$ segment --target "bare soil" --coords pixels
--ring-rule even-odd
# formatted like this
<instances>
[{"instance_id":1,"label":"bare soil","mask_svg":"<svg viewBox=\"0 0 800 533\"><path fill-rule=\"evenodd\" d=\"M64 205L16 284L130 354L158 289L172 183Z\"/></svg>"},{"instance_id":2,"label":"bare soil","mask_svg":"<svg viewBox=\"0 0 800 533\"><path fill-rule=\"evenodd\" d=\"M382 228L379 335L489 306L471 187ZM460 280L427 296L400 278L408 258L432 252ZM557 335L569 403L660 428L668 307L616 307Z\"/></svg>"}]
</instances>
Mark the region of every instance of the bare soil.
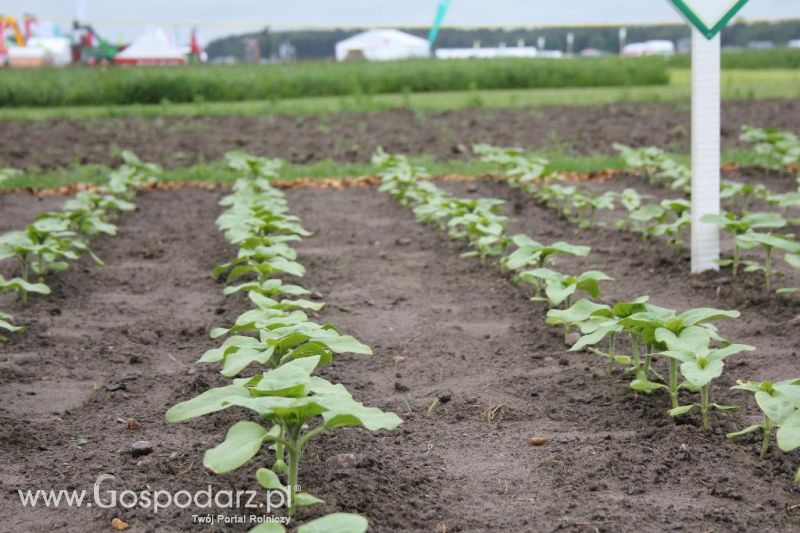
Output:
<instances>
[{"instance_id":1,"label":"bare soil","mask_svg":"<svg viewBox=\"0 0 800 533\"><path fill-rule=\"evenodd\" d=\"M544 325L544 310L495 266L459 256L461 249L435 229L418 224L407 210L373 188L338 190L295 189L287 193L293 210L316 235L297 246L308 273L302 283L329 302L317 319L336 324L373 347L374 357L342 356L322 371L326 377L343 383L363 402L396 411L405 421L397 431L375 434L350 428L325 435L312 445L300 477L306 489L326 500L326 505L300 514L300 520L338 509L366 514L374 531L799 531L800 491L790 482L800 457L771 451L766 461L758 461L756 441L726 442L723 433L752 423L756 413L750 404L742 415L715 415L713 432L703 432L693 416L677 422L665 415L666 397L631 394L622 376L606 376L603 362L588 354L566 354L561 330ZM68 488L91 490L99 474L113 474L103 489L230 490L253 488L256 464L231 475L211 476L200 465L203 451L217 443L242 412L225 412L185 424L167 425L162 418L167 407L225 381L215 370L192 365L201 352L217 344L206 336L211 327L229 323L248 306L243 298L226 298L209 272L232 253L214 227L219 192L186 188L179 191L151 191L140 194L138 211L123 216L118 237L96 239L95 250L109 265L101 269L85 261L50 279L55 292L24 307L6 298L0 304L28 329L0 350L0 531L109 531L112 518L123 518L135 532L195 530L191 516L207 510L98 508L23 509L17 489ZM743 318L721 325L724 335L759 347L758 352L734 358L711 395L719 403L742 403L743 397L726 389L736 380L796 375L800 333L790 321L800 310L793 299L756 298L756 282L732 283L719 274L687 278L687 258L658 252L635 237L605 229L581 231L499 182L443 184L459 194L504 197L513 229L543 240L564 240L593 246L589 258L559 263L566 270L600 269L618 280L607 285L606 298L613 299L649 294L653 303L678 308L710 306L739 308ZM0 196L0 228L18 227L43 206L34 196ZM153 443L154 453L133 459L130 446L141 439ZM241 531L247 527L215 525L208 531ZM530 446L530 437L543 437L545 445ZM351 452L356 461L330 459ZM127 418L136 419L139 429L128 429Z\"/></svg>"},{"instance_id":2,"label":"bare soil","mask_svg":"<svg viewBox=\"0 0 800 533\"><path fill-rule=\"evenodd\" d=\"M579 154L611 153L613 141L634 145L655 145L678 152L689 152L690 109L686 103L653 103L649 104L616 104L599 106L504 109L470 109L423 114L404 110L371 113L338 113L309 117L280 115L260 117L162 118L151 119L113 118L82 120L0 121L3 141L0 145L0 166L53 168L66 165L92 163L117 164L118 150L131 149L145 159L170 167L183 166L218 159L231 149L243 149L253 153L283 158L295 163L310 163L326 159L367 162L377 146L409 155L427 154L442 159L468 157L471 144L490 141L497 146L519 146L530 149L561 149ZM739 146L738 136L742 125L769 126L794 130L800 120L800 99L729 101L723 104L722 140L725 147Z\"/></svg>"}]
</instances>

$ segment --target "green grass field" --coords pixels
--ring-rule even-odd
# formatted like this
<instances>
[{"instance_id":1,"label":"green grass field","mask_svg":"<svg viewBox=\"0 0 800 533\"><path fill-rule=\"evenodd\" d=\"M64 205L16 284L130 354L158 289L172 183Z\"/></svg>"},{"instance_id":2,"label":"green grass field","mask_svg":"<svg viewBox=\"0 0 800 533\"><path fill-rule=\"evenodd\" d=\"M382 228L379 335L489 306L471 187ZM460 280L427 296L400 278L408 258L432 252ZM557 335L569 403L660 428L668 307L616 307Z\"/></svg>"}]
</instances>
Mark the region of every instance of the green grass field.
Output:
<instances>
[{"instance_id":1,"label":"green grass field","mask_svg":"<svg viewBox=\"0 0 800 533\"><path fill-rule=\"evenodd\" d=\"M485 90L452 91L374 95L312 97L265 101L108 106L67 106L43 108L0 108L0 120L28 120L58 118L94 118L139 116L143 117L256 116L271 114L305 115L346 111L372 112L391 109L406 108L421 112L429 112L465 108L530 107L560 105L590 105L631 102L688 101L690 94L690 72L685 69L672 69L670 73L670 84L661 86L605 87L547 89ZM723 72L723 98L733 99L800 98L800 70L731 70Z\"/></svg>"},{"instance_id":2,"label":"green grass field","mask_svg":"<svg viewBox=\"0 0 800 533\"><path fill-rule=\"evenodd\" d=\"M196 66L145 68L98 68L0 69L0 108L137 104L224 102L251 100L269 100L321 96L348 96L427 92L449 90L627 86L642 85L663 85L668 83L667 59L657 57L636 58L609 56L601 58L570 58L561 60L505 58L489 60L471 59L444 61L425 59L384 62L348 62L340 63L316 61L268 65Z\"/></svg>"}]
</instances>

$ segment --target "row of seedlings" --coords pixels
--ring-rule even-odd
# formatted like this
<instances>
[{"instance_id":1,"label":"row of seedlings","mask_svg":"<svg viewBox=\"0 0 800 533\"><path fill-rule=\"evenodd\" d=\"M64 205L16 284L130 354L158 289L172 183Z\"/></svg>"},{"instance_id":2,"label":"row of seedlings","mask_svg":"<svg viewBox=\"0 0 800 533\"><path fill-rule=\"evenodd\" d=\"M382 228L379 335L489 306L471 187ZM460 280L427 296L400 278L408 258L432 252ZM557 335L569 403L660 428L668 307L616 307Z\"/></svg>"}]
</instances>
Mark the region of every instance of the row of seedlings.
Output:
<instances>
[{"instance_id":1,"label":"row of seedlings","mask_svg":"<svg viewBox=\"0 0 800 533\"><path fill-rule=\"evenodd\" d=\"M221 443L204 454L203 465L215 474L225 474L248 464L267 448L272 451L271 465L258 468L254 474L258 484L269 492L268 499L278 492L290 518L298 508L323 502L307 492L300 492L300 464L310 441L322 433L336 428L358 426L373 431L395 429L402 421L396 414L365 406L353 398L344 385L332 383L314 374L317 367L331 361L334 354L349 353L372 355L371 349L351 336L341 334L335 326L311 321L305 312L319 310L324 304L300 298L310 292L299 285L283 282L285 276L302 277L305 273L291 245L310 234L290 212L284 194L269 183L276 177L281 164L279 160L254 157L240 152L231 152L226 156L231 167L242 175L233 185L233 191L219 202L227 208L217 221L217 225L237 251L235 258L215 269L215 276L227 276L226 295L246 292L254 307L239 316L230 327L212 329L211 338L226 338L219 346L204 353L198 362L222 364L221 374L232 380L228 385L211 389L168 410L165 418L170 422L181 422L232 407L242 407L255 413L258 422L246 417L232 426ZM366 519L356 514L334 513L300 526L299 532L323 531L362 532L368 527ZM252 530L259 532L284 531L282 524L265 522Z\"/></svg>"},{"instance_id":2,"label":"row of seedlings","mask_svg":"<svg viewBox=\"0 0 800 533\"><path fill-rule=\"evenodd\" d=\"M19 276L7 279L0 275L0 293L15 292L22 303L28 303L29 293L50 294L51 289L45 282L46 275L51 272L67 270L70 261L76 261L82 253L87 253L99 266L104 264L90 249L88 241L98 235L115 235L118 227L112 222L119 212L131 211L136 208L134 203L135 189L154 181L161 168L155 165L143 162L132 152L124 151L122 155L124 164L111 173L107 184L93 192L80 192L65 203L62 210L42 213L30 224L22 230L9 232L0 237L0 260L16 260ZM22 327L13 325L11 316L0 311L0 330L14 333L22 331ZM0 334L0 343L8 339Z\"/></svg>"},{"instance_id":3,"label":"row of seedlings","mask_svg":"<svg viewBox=\"0 0 800 533\"><path fill-rule=\"evenodd\" d=\"M719 226L723 232L730 234L733 242L732 256L719 261L720 266L731 267L732 276L736 277L741 270L750 273L762 272L764 279L764 287L767 292L772 291L773 279L780 273L774 269L774 254L778 249L785 252L784 260L788 266L800 270L800 243L790 235L773 233L790 224L798 225L798 218L790 216L791 210L800 206L800 182L797 190L781 194L772 192L762 184L722 179L720 194L727 210L719 215L706 215L702 220ZM662 150L655 147L636 148L615 144L615 148L620 152L628 167L644 173L653 182L668 184L669 188L688 191L691 174L689 168L677 162ZM744 126L741 140L757 143L755 149L762 165L771 169L786 169L797 163L800 152L800 143L794 134L773 129ZM675 206L681 213L675 229L680 232L690 224L689 202L685 200L665 200L659 205L632 205L627 217L620 225L630 225L645 236L657 235L661 228L659 219L670 206ZM752 212L750 208L754 201L765 203L780 211ZM760 249L762 260L742 260L742 251ZM780 288L777 293L798 292L798 288ZM671 169L681 169L677 173Z\"/></svg>"},{"instance_id":4,"label":"row of seedlings","mask_svg":"<svg viewBox=\"0 0 800 533\"><path fill-rule=\"evenodd\" d=\"M525 235L505 236L505 217L495 212L491 221L495 227L489 233L487 224L479 228L495 246L488 255L500 257L499 264L514 273L514 280L532 285L534 293L533 300L548 302L547 323L563 327L566 338L573 329L581 334L569 351L586 351L600 355L608 361L609 375L621 364L623 374L631 377L630 389L647 394L662 390L667 392L670 404L668 412L672 417L682 416L697 408L700 412L703 429L711 429L710 412L714 409L731 412L739 407L716 404L711 399L712 382L722 375L727 357L756 349L751 346L733 343L720 335L714 322L740 317L739 311L698 308L681 312L651 304L648 296L611 304L594 301L601 296L601 282L613 281L602 272L590 271L576 275L562 273L548 267L557 256L588 256L591 248L559 242L548 245L540 243ZM452 221L463 218L452 205L478 205L482 202L498 205L496 200L461 200L452 197L428 181L418 181L425 177L424 170L414 166L403 156L389 155L380 150L372 160L380 169L382 180L381 190L388 192L405 205L411 206L420 222L436 221L442 227L449 227ZM768 444L771 428L778 428L778 445L786 453L800 446L800 413L795 414L800 406L800 380L788 380L777 383L743 383L735 388L754 391L757 402L763 411L767 394L784 408L780 415L765 411L765 423L728 435L733 439L762 428ZM476 236L469 240L472 250L464 255L481 255L479 244L482 237ZM681 389L696 394L697 401L681 403ZM518 178L524 174L516 174L509 182L520 187L530 187L530 182ZM666 377L661 374L659 361L665 361ZM573 296L581 293L588 296L573 302ZM428 217L429 212L438 213L436 218Z\"/></svg>"},{"instance_id":5,"label":"row of seedlings","mask_svg":"<svg viewBox=\"0 0 800 533\"><path fill-rule=\"evenodd\" d=\"M541 203L556 210L565 218L583 228L595 226L595 214L602 209L613 210L617 199L627 214L616 222L615 228L640 234L644 240L662 238L677 252L683 251L686 234L691 224L691 202L685 198L667 198L658 203L646 203L648 197L629 187L620 193L607 191L600 195L594 196L577 186L558 183L559 176L551 171L546 160L525 153L518 149L497 148L487 145L477 145L474 149L485 161L497 164L510 178L509 183L534 196ZM720 266L731 267L732 276L736 277L741 270L750 273L763 273L765 291L772 291L774 278L781 273L774 266L775 251L785 251L784 262L791 267L800 271L800 243L790 235L773 232L799 221L789 217L789 209L800 206L800 190L782 194L771 193L764 185L722 180L721 195L729 210L719 215L706 215L702 221L718 225L722 231L730 234L734 244L732 256L719 260ZM656 147L634 148L619 144L615 144L629 167L643 173L654 183L664 184L672 190L687 190L691 177L689 169ZM749 212L748 208L754 198L785 210L784 214L773 212ZM761 250L761 256L742 260L742 251L753 249ZM799 288L781 288L777 291L782 294L798 292Z\"/></svg>"}]
</instances>

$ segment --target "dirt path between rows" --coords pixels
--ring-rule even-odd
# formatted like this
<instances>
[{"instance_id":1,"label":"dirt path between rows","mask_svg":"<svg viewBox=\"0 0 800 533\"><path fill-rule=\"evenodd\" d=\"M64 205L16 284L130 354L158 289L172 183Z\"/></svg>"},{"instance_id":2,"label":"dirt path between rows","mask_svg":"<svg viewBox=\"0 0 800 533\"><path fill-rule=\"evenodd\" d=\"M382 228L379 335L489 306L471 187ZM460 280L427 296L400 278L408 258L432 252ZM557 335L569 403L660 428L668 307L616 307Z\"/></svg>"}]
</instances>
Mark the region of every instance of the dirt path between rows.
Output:
<instances>
[{"instance_id":1,"label":"dirt path between rows","mask_svg":"<svg viewBox=\"0 0 800 533\"><path fill-rule=\"evenodd\" d=\"M367 515L374 531L584 531L699 530L703 531L798 530L800 496L789 481L796 458L775 454L760 465L753 443L727 444L718 432L745 422L718 418L718 431L704 435L692 419L677 425L665 416L663 396L632 396L620 378L606 378L602 362L584 354L565 354L561 332L544 324L544 312L493 266L459 256L460 249L435 229L418 224L407 210L371 187L340 191L300 189L287 192L292 209L316 235L297 246L308 273L302 284L321 293L329 305L314 319L334 323L373 347L374 357L344 356L322 370L324 376L342 382L364 403L396 411L406 421L397 431L374 434L352 428L324 435L311 446L301 478L306 488L328 504L301 514L302 519L338 509ZM189 530L194 510L167 509L156 514L140 509L21 510L17 488L91 488L100 473L116 475L107 488L181 490L250 488L254 485L251 468L225 476L208 476L200 465L202 455L241 414L231 411L173 427L163 423L164 408L224 381L213 368L193 368L189 364L214 343L205 336L210 327L230 322L246 305L242 298L225 299L208 273L231 252L213 226L219 193L185 189L143 193L139 211L125 216L118 238L98 240L96 249L109 265L103 270L84 263L55 278L56 293L22 310L10 304L19 321L30 327L0 353L0 531L107 531L112 517L125 518L135 531ZM602 232L579 232L500 184L478 183L476 192L467 192L468 185L447 185L461 194L507 196L516 228L541 239L586 242L596 248L589 261L574 266L602 269L618 279L608 293L611 298L649 293L661 305L720 304L710 280L697 288L685 282L683 265L648 261L637 242ZM791 371L796 336L769 326L761 315L745 309L741 327L723 331L763 349L729 377L751 377L768 369ZM133 441L151 440L155 452L137 460L128 453ZM142 428L132 431L116 419L136 418ZM548 439L544 446L528 445L534 435ZM206 530L244 530L245 526L215 527ZM354 453L355 460L340 461L345 453Z\"/></svg>"},{"instance_id":2,"label":"dirt path between rows","mask_svg":"<svg viewBox=\"0 0 800 533\"><path fill-rule=\"evenodd\" d=\"M334 113L305 117L288 116L130 119L118 118L75 120L1 121L0 166L49 168L88 163L119 164L118 154L121 149L131 149L144 159L173 167L220 159L227 150L241 149L254 154L282 158L295 163L310 163L326 159L367 162L377 147L382 146L390 152L432 156L442 160L469 157L471 144L489 142L498 146L519 146L529 149L562 150L579 154L612 153L612 143L619 142L637 146L656 145L668 150L685 153L689 151L690 116L687 102L618 104L594 106L503 109L468 109L430 113L415 113L407 109L372 113ZM796 130L800 117L800 99L727 101L723 103L722 141L725 148L742 146L738 139L742 124Z\"/></svg>"},{"instance_id":3,"label":"dirt path between rows","mask_svg":"<svg viewBox=\"0 0 800 533\"><path fill-rule=\"evenodd\" d=\"M112 474L118 479L105 482L103 488L142 490L147 485L176 489L183 486L179 473L197 464L204 436L186 426L165 428L163 409L198 386L204 386L205 377L189 366L209 344L205 331L220 318L216 314L224 296L209 274L214 265L226 256L226 248L213 223L218 194L188 189L176 194L157 192L140 194L138 211L122 217L118 237L96 239L93 249L108 263L104 269L82 260L67 272L50 278L54 293L22 307L4 297L0 306L28 328L25 333L14 337L8 347L0 349L0 531L108 531L113 517L129 519L138 515L112 509L22 509L16 489L91 489L99 474ZM155 446L152 454L135 460L130 453L133 442L147 439ZM15 210L2 210L2 226L19 226ZM181 527L176 514L166 511L161 525ZM136 530L151 530L146 512ZM127 430L127 418L134 419L141 429Z\"/></svg>"}]
</instances>

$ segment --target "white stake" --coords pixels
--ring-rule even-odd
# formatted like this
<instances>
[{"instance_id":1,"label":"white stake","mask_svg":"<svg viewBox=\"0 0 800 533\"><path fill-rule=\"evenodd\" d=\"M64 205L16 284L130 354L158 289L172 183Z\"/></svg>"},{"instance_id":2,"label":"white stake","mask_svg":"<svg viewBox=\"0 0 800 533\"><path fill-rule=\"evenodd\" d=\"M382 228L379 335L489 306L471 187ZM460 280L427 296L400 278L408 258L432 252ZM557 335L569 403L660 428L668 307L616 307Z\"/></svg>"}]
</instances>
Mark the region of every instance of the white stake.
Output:
<instances>
[{"instance_id":1,"label":"white stake","mask_svg":"<svg viewBox=\"0 0 800 533\"><path fill-rule=\"evenodd\" d=\"M692 31L692 130L691 137L692 165L691 210L692 219L691 230L691 269L693 273L720 269L715 261L719 259L720 248L718 227L713 224L702 223L699 219L706 214L720 214L720 125L721 101L720 38L719 33L710 41L693 26Z\"/></svg>"}]
</instances>

